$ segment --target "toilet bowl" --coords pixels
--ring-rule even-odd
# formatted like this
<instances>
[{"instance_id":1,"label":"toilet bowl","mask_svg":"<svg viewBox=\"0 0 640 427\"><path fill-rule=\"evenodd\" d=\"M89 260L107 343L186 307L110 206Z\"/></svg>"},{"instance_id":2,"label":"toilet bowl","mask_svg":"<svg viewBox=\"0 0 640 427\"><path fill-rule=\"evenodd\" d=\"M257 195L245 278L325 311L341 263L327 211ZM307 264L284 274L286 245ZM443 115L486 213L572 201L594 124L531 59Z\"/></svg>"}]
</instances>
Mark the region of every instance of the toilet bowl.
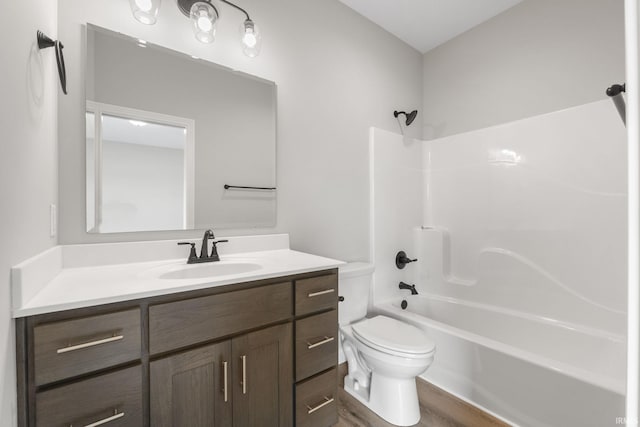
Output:
<instances>
[{"instance_id":1,"label":"toilet bowl","mask_svg":"<svg viewBox=\"0 0 640 427\"><path fill-rule=\"evenodd\" d=\"M414 425L420 421L420 413L415 378L426 370L432 362L435 354L435 345L422 330L398 320L383 316L365 317L373 268L370 264L358 263L340 267L340 292L345 298L339 307L341 349L348 364L348 373L344 381L346 391L378 415L390 423L401 426Z\"/></svg>"}]
</instances>

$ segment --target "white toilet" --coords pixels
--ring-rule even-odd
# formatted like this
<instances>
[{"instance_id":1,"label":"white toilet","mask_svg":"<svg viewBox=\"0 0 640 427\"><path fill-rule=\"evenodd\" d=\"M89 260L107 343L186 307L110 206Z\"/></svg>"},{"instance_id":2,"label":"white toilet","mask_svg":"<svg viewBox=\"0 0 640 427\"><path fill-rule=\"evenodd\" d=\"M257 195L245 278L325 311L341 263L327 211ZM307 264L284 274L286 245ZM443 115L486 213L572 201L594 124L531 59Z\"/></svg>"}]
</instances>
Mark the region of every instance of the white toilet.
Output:
<instances>
[{"instance_id":1,"label":"white toilet","mask_svg":"<svg viewBox=\"0 0 640 427\"><path fill-rule=\"evenodd\" d=\"M399 426L410 426L419 422L420 416L415 377L424 372L432 363L435 352L435 345L422 330L398 320L384 316L366 317L373 270L373 265L366 263L349 263L339 268L339 294L345 298L339 305L339 318L341 345L341 362L346 358L348 365L348 374L345 378L345 390L386 421Z\"/></svg>"}]
</instances>

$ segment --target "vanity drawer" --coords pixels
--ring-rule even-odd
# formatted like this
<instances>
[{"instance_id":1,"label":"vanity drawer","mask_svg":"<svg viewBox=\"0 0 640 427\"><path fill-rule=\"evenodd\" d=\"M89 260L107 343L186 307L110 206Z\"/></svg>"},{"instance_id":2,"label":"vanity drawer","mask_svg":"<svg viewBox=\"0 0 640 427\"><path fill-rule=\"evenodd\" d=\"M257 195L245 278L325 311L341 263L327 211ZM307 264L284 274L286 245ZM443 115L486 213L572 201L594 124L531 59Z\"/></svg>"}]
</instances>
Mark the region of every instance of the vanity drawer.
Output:
<instances>
[{"instance_id":1,"label":"vanity drawer","mask_svg":"<svg viewBox=\"0 0 640 427\"><path fill-rule=\"evenodd\" d=\"M143 425L142 416L142 382L141 378L142 370L141 366L136 366L42 392L36 394L36 427L47 427L101 425L112 427L138 427Z\"/></svg>"},{"instance_id":2,"label":"vanity drawer","mask_svg":"<svg viewBox=\"0 0 640 427\"><path fill-rule=\"evenodd\" d=\"M141 358L141 340L140 309L133 309L125 311L39 325L34 328L34 352L35 378L36 386L114 366Z\"/></svg>"},{"instance_id":3,"label":"vanity drawer","mask_svg":"<svg viewBox=\"0 0 640 427\"><path fill-rule=\"evenodd\" d=\"M328 427L338 423L337 410L337 371L335 368L327 372L318 376L296 385L296 427Z\"/></svg>"},{"instance_id":4,"label":"vanity drawer","mask_svg":"<svg viewBox=\"0 0 640 427\"><path fill-rule=\"evenodd\" d=\"M291 281L255 288L156 305L149 308L149 341L151 355L191 345L212 340L291 318L292 297L291 292Z\"/></svg>"},{"instance_id":5,"label":"vanity drawer","mask_svg":"<svg viewBox=\"0 0 640 427\"><path fill-rule=\"evenodd\" d=\"M319 311L326 309L337 308L338 294L338 278L337 273L323 276L306 279L296 280L295 285L295 314L298 316Z\"/></svg>"},{"instance_id":6,"label":"vanity drawer","mask_svg":"<svg viewBox=\"0 0 640 427\"><path fill-rule=\"evenodd\" d=\"M296 321L296 381L299 381L326 369L337 366L337 356L338 342L339 338L337 332L337 310L333 310L328 312Z\"/></svg>"}]
</instances>

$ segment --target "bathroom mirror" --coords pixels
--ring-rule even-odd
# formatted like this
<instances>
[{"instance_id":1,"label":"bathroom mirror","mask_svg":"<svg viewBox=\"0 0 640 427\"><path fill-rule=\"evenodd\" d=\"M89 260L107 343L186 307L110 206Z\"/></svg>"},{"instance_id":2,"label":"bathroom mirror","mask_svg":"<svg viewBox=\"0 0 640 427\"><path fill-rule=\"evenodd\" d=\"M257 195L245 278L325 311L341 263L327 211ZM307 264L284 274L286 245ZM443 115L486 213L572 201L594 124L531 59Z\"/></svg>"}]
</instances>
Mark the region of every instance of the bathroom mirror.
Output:
<instances>
[{"instance_id":1,"label":"bathroom mirror","mask_svg":"<svg viewBox=\"0 0 640 427\"><path fill-rule=\"evenodd\" d=\"M87 25L86 48L86 202L87 232L102 233L187 229L268 227L275 225L276 205L276 85L271 82L92 25Z\"/></svg>"}]
</instances>

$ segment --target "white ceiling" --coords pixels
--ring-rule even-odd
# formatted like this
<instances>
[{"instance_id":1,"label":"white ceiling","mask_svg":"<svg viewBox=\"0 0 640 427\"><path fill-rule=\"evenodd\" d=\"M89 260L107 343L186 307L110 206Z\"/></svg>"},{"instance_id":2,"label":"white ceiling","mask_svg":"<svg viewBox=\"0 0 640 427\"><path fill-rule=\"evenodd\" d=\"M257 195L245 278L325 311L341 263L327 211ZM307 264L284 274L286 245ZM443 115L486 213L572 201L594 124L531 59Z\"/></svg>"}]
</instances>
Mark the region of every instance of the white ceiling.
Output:
<instances>
[{"instance_id":1,"label":"white ceiling","mask_svg":"<svg viewBox=\"0 0 640 427\"><path fill-rule=\"evenodd\" d=\"M339 0L343 3L396 36L419 51L424 53L483 22L520 3L523 0Z\"/></svg>"}]
</instances>

